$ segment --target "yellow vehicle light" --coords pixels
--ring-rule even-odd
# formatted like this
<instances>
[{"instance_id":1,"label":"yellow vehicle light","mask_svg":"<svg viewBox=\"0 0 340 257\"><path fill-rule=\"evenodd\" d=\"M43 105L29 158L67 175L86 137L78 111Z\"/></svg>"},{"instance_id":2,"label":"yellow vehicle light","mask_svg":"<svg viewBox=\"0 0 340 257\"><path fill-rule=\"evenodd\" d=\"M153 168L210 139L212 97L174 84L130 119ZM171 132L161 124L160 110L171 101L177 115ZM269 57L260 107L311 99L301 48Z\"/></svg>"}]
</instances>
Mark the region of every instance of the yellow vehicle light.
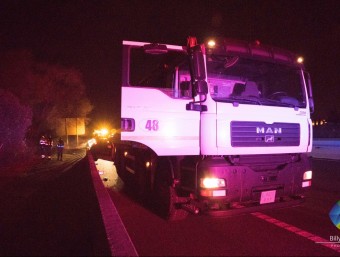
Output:
<instances>
[{"instance_id":1,"label":"yellow vehicle light","mask_svg":"<svg viewBox=\"0 0 340 257\"><path fill-rule=\"evenodd\" d=\"M104 128L100 130L101 135L104 136L108 134L108 130L105 128Z\"/></svg>"},{"instance_id":2,"label":"yellow vehicle light","mask_svg":"<svg viewBox=\"0 0 340 257\"><path fill-rule=\"evenodd\" d=\"M151 162L147 161L145 164L145 167L148 168L151 166Z\"/></svg>"},{"instance_id":3,"label":"yellow vehicle light","mask_svg":"<svg viewBox=\"0 0 340 257\"><path fill-rule=\"evenodd\" d=\"M304 62L304 58L301 56L297 58L297 62L299 63L303 63Z\"/></svg>"},{"instance_id":4,"label":"yellow vehicle light","mask_svg":"<svg viewBox=\"0 0 340 257\"><path fill-rule=\"evenodd\" d=\"M214 47L216 44L217 43L213 40L209 40L208 43L209 48L210 47Z\"/></svg>"}]
</instances>

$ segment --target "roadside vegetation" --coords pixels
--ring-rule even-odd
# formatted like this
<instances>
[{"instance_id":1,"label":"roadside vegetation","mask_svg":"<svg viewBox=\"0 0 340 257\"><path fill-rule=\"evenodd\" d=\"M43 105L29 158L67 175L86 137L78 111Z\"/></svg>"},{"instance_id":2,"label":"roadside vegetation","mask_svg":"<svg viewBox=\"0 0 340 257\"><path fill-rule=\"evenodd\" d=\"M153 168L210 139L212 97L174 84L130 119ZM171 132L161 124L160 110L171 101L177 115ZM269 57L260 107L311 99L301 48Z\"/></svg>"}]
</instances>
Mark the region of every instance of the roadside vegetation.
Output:
<instances>
[{"instance_id":1,"label":"roadside vegetation","mask_svg":"<svg viewBox=\"0 0 340 257\"><path fill-rule=\"evenodd\" d=\"M26 50L13 50L6 52L0 52L0 163L1 168L0 173L6 170L15 171L17 166L22 166L26 163L32 163L37 153L39 144L39 138L44 134L56 136L55 129L58 119L80 117L87 117L93 107L86 95L86 87L80 72L72 68L42 62L37 60L32 53Z\"/></svg>"}]
</instances>

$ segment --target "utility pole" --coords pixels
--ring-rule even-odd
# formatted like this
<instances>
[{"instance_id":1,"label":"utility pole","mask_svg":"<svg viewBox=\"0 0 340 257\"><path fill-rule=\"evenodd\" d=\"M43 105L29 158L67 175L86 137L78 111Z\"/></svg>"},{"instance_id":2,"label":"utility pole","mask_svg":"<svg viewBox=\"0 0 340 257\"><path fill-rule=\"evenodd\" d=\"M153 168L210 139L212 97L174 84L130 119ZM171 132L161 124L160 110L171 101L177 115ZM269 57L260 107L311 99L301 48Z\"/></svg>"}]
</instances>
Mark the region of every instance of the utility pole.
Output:
<instances>
[{"instance_id":1,"label":"utility pole","mask_svg":"<svg viewBox=\"0 0 340 257\"><path fill-rule=\"evenodd\" d=\"M78 118L76 118L76 134L77 148L79 144L78 143L78 121L77 123Z\"/></svg>"},{"instance_id":2,"label":"utility pole","mask_svg":"<svg viewBox=\"0 0 340 257\"><path fill-rule=\"evenodd\" d=\"M69 142L68 141L68 136L67 123L67 118L65 118L65 128L66 142L67 146Z\"/></svg>"}]
</instances>

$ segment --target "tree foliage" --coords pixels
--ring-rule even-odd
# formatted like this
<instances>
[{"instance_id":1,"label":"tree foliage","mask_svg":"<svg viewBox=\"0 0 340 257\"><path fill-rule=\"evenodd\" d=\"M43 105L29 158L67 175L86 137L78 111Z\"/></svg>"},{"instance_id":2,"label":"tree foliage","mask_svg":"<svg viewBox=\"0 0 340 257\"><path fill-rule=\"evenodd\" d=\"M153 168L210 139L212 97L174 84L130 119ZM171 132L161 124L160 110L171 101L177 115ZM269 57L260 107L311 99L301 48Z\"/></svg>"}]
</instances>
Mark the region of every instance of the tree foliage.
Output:
<instances>
[{"instance_id":1,"label":"tree foliage","mask_svg":"<svg viewBox=\"0 0 340 257\"><path fill-rule=\"evenodd\" d=\"M24 50L14 50L0 53L0 163L11 165L11 163L25 161L32 153L32 147L38 146L38 140L42 134L48 133L52 136L54 136L56 120L60 118L77 117L85 118L92 111L92 106L89 100L86 96L86 90L81 73L74 69L56 65L40 62L35 59L31 52Z\"/></svg>"},{"instance_id":2,"label":"tree foliage","mask_svg":"<svg viewBox=\"0 0 340 257\"><path fill-rule=\"evenodd\" d=\"M53 134L56 119L70 117L85 117L92 111L92 106L89 100L86 96L86 88L81 73L74 69L61 66L36 61L31 52L24 50L14 50L0 54L0 87L11 92L19 98L21 103L30 107L33 113L31 126L27 135L28 138L36 140L43 133L49 132Z\"/></svg>"},{"instance_id":3,"label":"tree foliage","mask_svg":"<svg viewBox=\"0 0 340 257\"><path fill-rule=\"evenodd\" d=\"M26 148L25 141L25 134L27 129L31 124L32 116L32 112L30 107L26 105L21 104L19 100L15 95L8 91L4 90L0 88L0 153L0 159L3 164L9 162L25 152Z\"/></svg>"}]
</instances>

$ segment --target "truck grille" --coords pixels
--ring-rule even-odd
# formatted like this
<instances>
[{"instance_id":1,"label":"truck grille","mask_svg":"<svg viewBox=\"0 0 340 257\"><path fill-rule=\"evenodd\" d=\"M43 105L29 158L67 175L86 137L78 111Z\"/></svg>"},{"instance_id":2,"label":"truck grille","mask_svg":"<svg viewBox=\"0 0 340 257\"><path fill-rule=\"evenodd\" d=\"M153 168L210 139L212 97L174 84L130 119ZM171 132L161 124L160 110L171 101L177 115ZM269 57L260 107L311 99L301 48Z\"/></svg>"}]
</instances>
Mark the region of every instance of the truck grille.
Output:
<instances>
[{"instance_id":1,"label":"truck grille","mask_svg":"<svg viewBox=\"0 0 340 257\"><path fill-rule=\"evenodd\" d=\"M267 124L263 122L234 121L231 121L231 145L234 147L264 147L287 146L299 146L300 142L300 124L296 123L279 123Z\"/></svg>"}]
</instances>

